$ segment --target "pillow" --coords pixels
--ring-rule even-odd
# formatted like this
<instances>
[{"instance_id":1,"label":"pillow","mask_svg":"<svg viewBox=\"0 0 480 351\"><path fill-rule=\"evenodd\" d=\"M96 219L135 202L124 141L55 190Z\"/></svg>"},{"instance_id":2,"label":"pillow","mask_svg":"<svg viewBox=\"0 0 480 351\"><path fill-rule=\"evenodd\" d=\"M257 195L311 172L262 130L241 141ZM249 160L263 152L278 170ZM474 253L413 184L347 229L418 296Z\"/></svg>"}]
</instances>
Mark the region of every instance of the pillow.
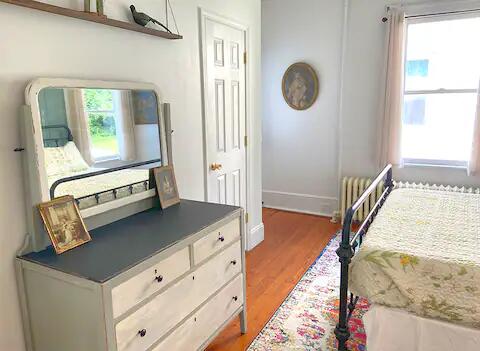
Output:
<instances>
[{"instance_id":1,"label":"pillow","mask_svg":"<svg viewBox=\"0 0 480 351\"><path fill-rule=\"evenodd\" d=\"M89 167L81 155L74 142L69 142L61 147L54 147L44 148L45 160L46 168L48 177L55 176L65 176L87 170Z\"/></svg>"}]
</instances>

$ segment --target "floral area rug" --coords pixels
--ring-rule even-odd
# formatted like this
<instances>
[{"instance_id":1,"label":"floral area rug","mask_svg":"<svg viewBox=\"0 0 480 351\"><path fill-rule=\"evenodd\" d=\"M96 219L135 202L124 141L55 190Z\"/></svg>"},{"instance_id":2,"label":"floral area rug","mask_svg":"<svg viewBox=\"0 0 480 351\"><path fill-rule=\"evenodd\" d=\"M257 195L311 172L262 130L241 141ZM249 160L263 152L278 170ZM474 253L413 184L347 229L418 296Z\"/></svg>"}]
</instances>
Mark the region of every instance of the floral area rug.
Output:
<instances>
[{"instance_id":1,"label":"floral area rug","mask_svg":"<svg viewBox=\"0 0 480 351\"><path fill-rule=\"evenodd\" d=\"M263 329L249 347L248 351L304 350L311 351L331 351L336 350L336 339L334 333L334 329L338 319L338 299L340 276L340 264L335 251L338 247L341 237L337 234L331 241L309 269ZM365 299L359 299L357 306L349 323L351 335L348 347L352 351L365 351L366 336L363 325L362 318L369 306Z\"/></svg>"}]
</instances>

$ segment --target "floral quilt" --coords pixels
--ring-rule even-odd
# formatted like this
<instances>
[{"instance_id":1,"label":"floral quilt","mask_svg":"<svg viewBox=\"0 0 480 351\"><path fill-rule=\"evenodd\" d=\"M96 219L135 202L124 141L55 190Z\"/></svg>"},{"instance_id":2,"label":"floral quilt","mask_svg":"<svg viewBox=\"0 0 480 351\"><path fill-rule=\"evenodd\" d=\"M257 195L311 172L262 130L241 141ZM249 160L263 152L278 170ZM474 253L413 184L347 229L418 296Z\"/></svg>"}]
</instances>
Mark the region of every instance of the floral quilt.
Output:
<instances>
[{"instance_id":1,"label":"floral quilt","mask_svg":"<svg viewBox=\"0 0 480 351\"><path fill-rule=\"evenodd\" d=\"M395 189L387 199L371 226L358 253L354 256L350 270L350 288L355 294L368 298L370 302L396 308L401 308L418 315L459 324L480 329L480 194L421 189Z\"/></svg>"}]
</instances>

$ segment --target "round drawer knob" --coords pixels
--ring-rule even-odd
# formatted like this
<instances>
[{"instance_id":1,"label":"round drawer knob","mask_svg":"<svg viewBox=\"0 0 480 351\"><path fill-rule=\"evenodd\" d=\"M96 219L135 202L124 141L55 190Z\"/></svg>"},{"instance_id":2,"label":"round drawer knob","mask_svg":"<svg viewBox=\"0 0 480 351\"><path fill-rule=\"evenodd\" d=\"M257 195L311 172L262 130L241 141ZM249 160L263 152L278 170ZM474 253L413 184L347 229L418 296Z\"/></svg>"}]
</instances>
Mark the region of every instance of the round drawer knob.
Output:
<instances>
[{"instance_id":1,"label":"round drawer knob","mask_svg":"<svg viewBox=\"0 0 480 351\"><path fill-rule=\"evenodd\" d=\"M143 337L145 336L147 331L145 330L147 329L143 329L139 331L138 334L139 335L141 336L139 337Z\"/></svg>"},{"instance_id":2,"label":"round drawer knob","mask_svg":"<svg viewBox=\"0 0 480 351\"><path fill-rule=\"evenodd\" d=\"M161 275L157 276L156 275L155 280L159 283L163 281L163 276Z\"/></svg>"},{"instance_id":3,"label":"round drawer knob","mask_svg":"<svg viewBox=\"0 0 480 351\"><path fill-rule=\"evenodd\" d=\"M237 261L236 260L232 260L231 263L232 265L236 265L237 263Z\"/></svg>"},{"instance_id":4,"label":"round drawer knob","mask_svg":"<svg viewBox=\"0 0 480 351\"><path fill-rule=\"evenodd\" d=\"M221 242L224 242L225 238L222 236L221 236L217 239Z\"/></svg>"},{"instance_id":5,"label":"round drawer knob","mask_svg":"<svg viewBox=\"0 0 480 351\"><path fill-rule=\"evenodd\" d=\"M235 301L239 300L238 299L238 296L234 296L233 299Z\"/></svg>"}]
</instances>

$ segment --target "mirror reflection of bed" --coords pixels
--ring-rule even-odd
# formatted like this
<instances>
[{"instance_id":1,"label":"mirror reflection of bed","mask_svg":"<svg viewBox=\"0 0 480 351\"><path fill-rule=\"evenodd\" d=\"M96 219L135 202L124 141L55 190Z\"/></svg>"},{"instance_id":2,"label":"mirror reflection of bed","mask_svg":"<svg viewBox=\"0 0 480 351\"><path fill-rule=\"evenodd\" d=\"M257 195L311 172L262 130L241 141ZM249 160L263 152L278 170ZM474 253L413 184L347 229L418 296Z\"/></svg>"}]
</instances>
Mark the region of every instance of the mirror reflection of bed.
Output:
<instances>
[{"instance_id":1,"label":"mirror reflection of bed","mask_svg":"<svg viewBox=\"0 0 480 351\"><path fill-rule=\"evenodd\" d=\"M54 192L55 197L69 194L74 196L80 208L86 208L141 192L153 187L149 180L149 169L160 165L160 161L155 163L150 162L161 159L158 106L154 91L134 90L90 89L68 88L44 88L39 95L39 103L42 126L45 162L49 190ZM134 168L124 169L109 173L99 174L103 171L140 163L145 163ZM64 182L65 178L84 174L93 175L80 179Z\"/></svg>"}]
</instances>

